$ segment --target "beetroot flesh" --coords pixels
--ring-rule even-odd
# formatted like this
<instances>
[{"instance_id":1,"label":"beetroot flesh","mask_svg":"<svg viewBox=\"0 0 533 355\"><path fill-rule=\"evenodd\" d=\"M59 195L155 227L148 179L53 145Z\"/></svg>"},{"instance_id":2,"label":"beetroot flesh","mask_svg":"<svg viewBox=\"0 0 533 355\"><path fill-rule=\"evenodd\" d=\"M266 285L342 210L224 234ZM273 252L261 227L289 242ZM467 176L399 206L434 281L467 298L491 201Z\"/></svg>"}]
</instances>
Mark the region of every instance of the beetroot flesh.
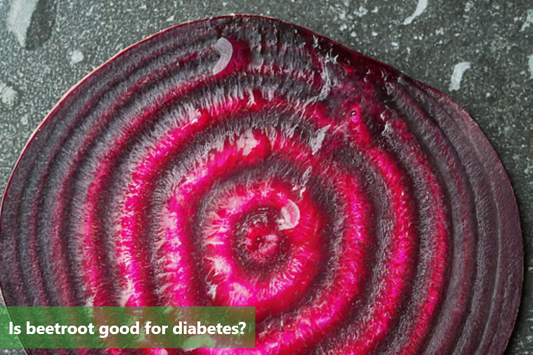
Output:
<instances>
[{"instance_id":1,"label":"beetroot flesh","mask_svg":"<svg viewBox=\"0 0 533 355\"><path fill-rule=\"evenodd\" d=\"M255 306L257 323L256 349L196 349L189 354L503 354L514 323L520 299L523 259L520 226L512 188L496 153L468 113L444 94L387 66L301 27L268 18L252 16L230 16L194 22L168 29L127 49L88 76L65 96L40 126L17 163L4 196L0 226L0 282L7 305L184 306ZM146 348L142 353L160 353Z\"/></svg>"}]
</instances>

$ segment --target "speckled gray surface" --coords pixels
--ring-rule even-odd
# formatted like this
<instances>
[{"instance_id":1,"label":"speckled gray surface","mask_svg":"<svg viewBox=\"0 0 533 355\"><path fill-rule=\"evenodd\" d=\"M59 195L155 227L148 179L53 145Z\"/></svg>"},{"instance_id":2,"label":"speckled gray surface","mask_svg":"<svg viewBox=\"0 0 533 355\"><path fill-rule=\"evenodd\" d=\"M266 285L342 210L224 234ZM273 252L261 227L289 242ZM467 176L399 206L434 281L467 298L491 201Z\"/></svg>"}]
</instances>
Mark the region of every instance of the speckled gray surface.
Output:
<instances>
[{"instance_id":1,"label":"speckled gray surface","mask_svg":"<svg viewBox=\"0 0 533 355\"><path fill-rule=\"evenodd\" d=\"M163 1L11 0L0 0L0 190L4 189L8 176L31 133L65 92L83 77L122 49L162 29L187 21L218 15L236 13L263 14L299 24L332 38L358 51L398 68L410 76L427 83L450 95L470 112L494 146L511 178L520 209L524 239L526 276L522 302L517 325L506 354L533 354L533 75L533 3L528 0L515 1L415 0L306 1L288 0Z\"/></svg>"}]
</instances>

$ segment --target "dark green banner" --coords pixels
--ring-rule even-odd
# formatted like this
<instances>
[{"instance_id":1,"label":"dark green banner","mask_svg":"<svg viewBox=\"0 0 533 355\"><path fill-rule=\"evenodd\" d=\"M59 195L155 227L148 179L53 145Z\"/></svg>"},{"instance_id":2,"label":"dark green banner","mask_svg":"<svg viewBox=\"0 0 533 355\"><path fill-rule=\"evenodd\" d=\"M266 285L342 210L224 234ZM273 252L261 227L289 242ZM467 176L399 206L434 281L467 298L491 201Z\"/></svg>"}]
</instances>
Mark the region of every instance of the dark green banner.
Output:
<instances>
[{"instance_id":1,"label":"dark green banner","mask_svg":"<svg viewBox=\"0 0 533 355\"><path fill-rule=\"evenodd\" d=\"M0 347L5 348L251 348L255 347L255 307L250 307L0 307Z\"/></svg>"}]
</instances>

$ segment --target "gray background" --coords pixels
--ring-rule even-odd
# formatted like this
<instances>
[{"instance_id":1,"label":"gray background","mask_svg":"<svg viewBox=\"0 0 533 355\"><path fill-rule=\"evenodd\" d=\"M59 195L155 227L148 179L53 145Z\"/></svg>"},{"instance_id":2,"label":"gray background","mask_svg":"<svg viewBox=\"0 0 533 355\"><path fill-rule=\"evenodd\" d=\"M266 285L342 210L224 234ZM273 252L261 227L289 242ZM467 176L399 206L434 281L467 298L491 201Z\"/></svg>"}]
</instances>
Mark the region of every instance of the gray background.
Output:
<instances>
[{"instance_id":1,"label":"gray background","mask_svg":"<svg viewBox=\"0 0 533 355\"><path fill-rule=\"evenodd\" d=\"M2 191L16 160L32 132L64 93L87 74L122 49L165 28L187 21L218 15L236 13L263 14L299 24L332 38L362 53L394 66L410 76L427 83L447 93L468 110L492 143L501 158L514 186L521 215L525 247L525 280L523 298L518 320L507 354L533 354L533 61L533 2L528 0L503 1L429 0L424 11L407 24L418 6L418 0L347 0L335 1L321 0L307 1L291 0L247 1L243 0L203 1L48 0L0 0L0 191ZM470 68L465 71L458 90L449 90L455 65L462 62L470 62Z\"/></svg>"}]
</instances>

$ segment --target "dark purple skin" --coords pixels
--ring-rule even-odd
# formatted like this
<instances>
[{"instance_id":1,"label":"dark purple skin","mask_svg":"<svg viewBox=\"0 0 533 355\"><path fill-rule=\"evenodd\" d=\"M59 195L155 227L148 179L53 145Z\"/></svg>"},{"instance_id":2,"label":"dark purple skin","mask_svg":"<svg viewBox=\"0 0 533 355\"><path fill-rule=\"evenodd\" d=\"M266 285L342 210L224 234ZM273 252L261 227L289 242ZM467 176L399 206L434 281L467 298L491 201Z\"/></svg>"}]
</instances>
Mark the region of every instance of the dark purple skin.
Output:
<instances>
[{"instance_id":1,"label":"dark purple skin","mask_svg":"<svg viewBox=\"0 0 533 355\"><path fill-rule=\"evenodd\" d=\"M523 251L518 212L511 184L493 148L469 114L448 96L385 65L304 28L260 16L232 16L202 20L170 28L123 51L71 89L38 128L16 165L3 198L0 225L0 284L8 306L46 306L256 306L256 349L197 349L186 354L502 354L512 331L519 304L523 274ZM30 353L92 353L96 350L34 350ZM136 352L160 354L160 350L145 349ZM183 353L178 349L168 349L168 353Z\"/></svg>"}]
</instances>

